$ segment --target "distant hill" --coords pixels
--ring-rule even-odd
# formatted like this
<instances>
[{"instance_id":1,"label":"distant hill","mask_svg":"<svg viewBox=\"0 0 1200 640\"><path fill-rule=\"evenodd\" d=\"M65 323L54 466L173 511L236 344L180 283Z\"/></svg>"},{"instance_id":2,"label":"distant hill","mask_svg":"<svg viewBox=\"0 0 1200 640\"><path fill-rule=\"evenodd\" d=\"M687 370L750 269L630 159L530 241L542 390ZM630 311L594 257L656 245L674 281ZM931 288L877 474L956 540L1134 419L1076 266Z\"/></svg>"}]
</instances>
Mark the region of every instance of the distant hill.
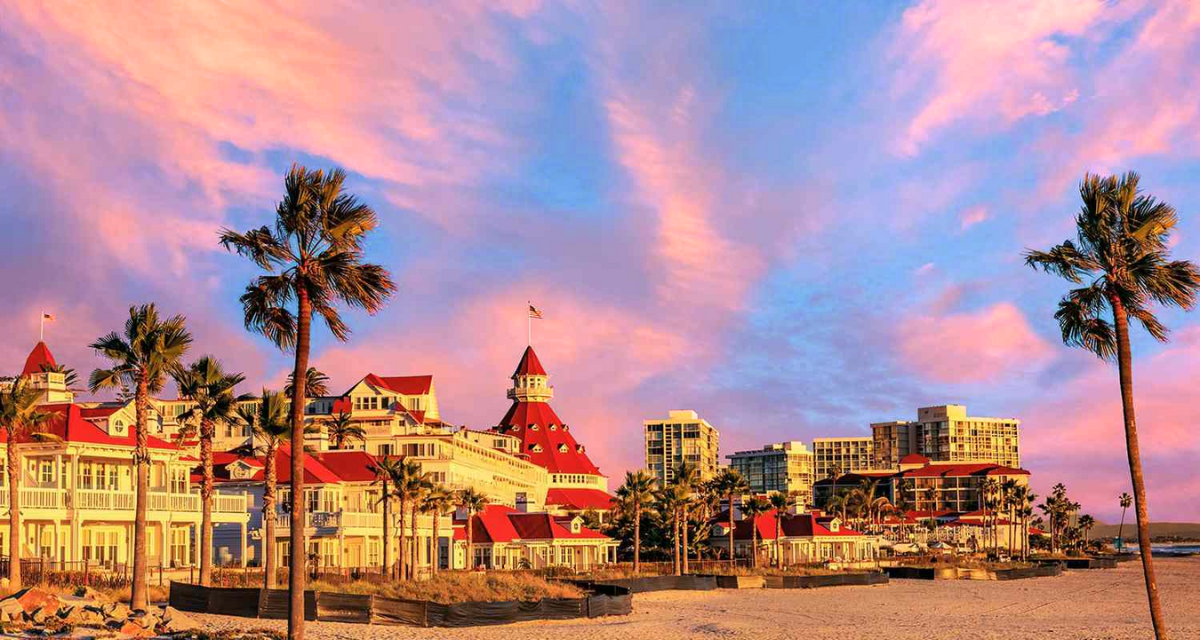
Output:
<instances>
[{"instance_id":1,"label":"distant hill","mask_svg":"<svg viewBox=\"0 0 1200 640\"><path fill-rule=\"evenodd\" d=\"M1200 523L1151 522L1150 527L1151 538L1166 536L1193 539L1200 539ZM1119 528L1119 524L1098 524L1091 529L1090 536L1094 538L1116 537ZM1136 524L1131 516L1125 523L1124 532L1125 537L1131 538L1136 536Z\"/></svg>"}]
</instances>

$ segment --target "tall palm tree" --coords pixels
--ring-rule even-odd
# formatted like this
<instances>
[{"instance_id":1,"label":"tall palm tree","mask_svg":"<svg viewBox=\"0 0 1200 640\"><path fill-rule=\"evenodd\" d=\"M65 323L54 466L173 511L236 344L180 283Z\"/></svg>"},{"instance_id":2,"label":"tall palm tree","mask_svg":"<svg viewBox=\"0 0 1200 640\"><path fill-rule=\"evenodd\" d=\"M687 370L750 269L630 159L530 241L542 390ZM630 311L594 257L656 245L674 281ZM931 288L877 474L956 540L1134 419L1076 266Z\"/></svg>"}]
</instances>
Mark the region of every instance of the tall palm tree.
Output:
<instances>
[{"instance_id":1,"label":"tall palm tree","mask_svg":"<svg viewBox=\"0 0 1200 640\"><path fill-rule=\"evenodd\" d=\"M251 429L251 443L262 442L252 453L263 455L264 466L264 485L262 507L264 588L273 589L276 585L277 562L276 557L276 529L277 509L276 505L277 483L276 451L290 440L292 424L288 415L286 400L281 394L263 389L260 401L255 404L247 404L238 408L239 419ZM296 450L292 449L293 458L297 457Z\"/></svg>"},{"instance_id":2,"label":"tall palm tree","mask_svg":"<svg viewBox=\"0 0 1200 640\"><path fill-rule=\"evenodd\" d=\"M728 547L731 569L735 563L734 530L734 511L733 506L735 497L740 497L750 490L747 480L737 471L732 469L725 469L718 473L713 480L713 487L727 499L728 515Z\"/></svg>"},{"instance_id":3,"label":"tall palm tree","mask_svg":"<svg viewBox=\"0 0 1200 640\"><path fill-rule=\"evenodd\" d=\"M776 491L769 496L769 501L771 506L775 513L776 567L781 569L783 566L782 543L782 521L784 517L791 517L787 512L790 506L790 501L789 496L785 493Z\"/></svg>"},{"instance_id":4,"label":"tall palm tree","mask_svg":"<svg viewBox=\"0 0 1200 640\"><path fill-rule=\"evenodd\" d=\"M689 571L688 560L689 550L689 524L692 499L701 482L700 468L695 464L687 462L682 462L677 466L672 483L682 487L687 497L681 506L682 550L682 556L681 571L686 575Z\"/></svg>"},{"instance_id":5,"label":"tall palm tree","mask_svg":"<svg viewBox=\"0 0 1200 640\"><path fill-rule=\"evenodd\" d=\"M379 457L369 468L375 476L373 483L381 486L382 522L382 574L390 576L392 567L391 558L391 546L392 538L390 530L391 524L391 516L390 509L394 496L391 490L391 480L399 471L400 462L398 458Z\"/></svg>"},{"instance_id":6,"label":"tall palm tree","mask_svg":"<svg viewBox=\"0 0 1200 640\"><path fill-rule=\"evenodd\" d=\"M256 278L241 297L246 328L264 335L282 349L295 351L291 413L293 450L303 451L304 404L311 393L305 388L308 377L311 323L314 312L320 316L338 341L346 341L350 330L339 314L338 303L376 313L396 288L386 268L363 262L365 236L377 226L377 216L371 208L343 190L345 171L311 171L294 164L285 178L285 194L276 211L274 229L264 226L241 234L224 228L220 234L220 244L251 260L269 274ZM305 558L302 460L293 455L292 489L289 636L293 640L303 639L303 603Z\"/></svg>"},{"instance_id":7,"label":"tall palm tree","mask_svg":"<svg viewBox=\"0 0 1200 640\"><path fill-rule=\"evenodd\" d=\"M1194 307L1200 284L1200 269L1187 260L1170 260L1170 234L1179 219L1173 207L1139 191L1139 175L1131 171L1122 176L1085 175L1079 190L1084 204L1076 217L1077 243L1068 240L1046 252L1026 251L1025 264L1060 276L1074 284L1087 284L1070 291L1060 302L1056 314L1065 344L1089 350L1104 360L1117 362L1128 460L1133 488L1142 564L1153 627L1159 640L1167 636L1154 570L1150 543L1148 510L1135 417L1129 325L1133 318L1154 338L1165 343L1169 332L1150 309L1154 303L1189 310ZM1111 323L1105 316L1111 311Z\"/></svg>"},{"instance_id":8,"label":"tall palm tree","mask_svg":"<svg viewBox=\"0 0 1200 640\"><path fill-rule=\"evenodd\" d=\"M249 259L267 273L250 282L241 298L246 328L261 333L282 349L295 351L291 410L293 450L304 451L304 409L309 393L306 387L310 350L311 324L314 313L320 316L336 339L345 342L351 332L339 313L339 303L375 314L396 289L388 271L380 266L363 262L365 236L377 226L377 215L371 208L343 190L346 174L342 170L310 171L294 163L285 178L285 195L276 208L274 229L265 225L242 234L223 228L219 243ZM293 455L290 563L289 639L303 640L304 622L305 546L304 542L303 473L301 457Z\"/></svg>"},{"instance_id":9,"label":"tall palm tree","mask_svg":"<svg viewBox=\"0 0 1200 640\"><path fill-rule=\"evenodd\" d=\"M409 558L405 526L408 519L410 507L419 494L423 474L420 464L414 460L401 459L392 473L390 480L392 487L393 495L399 503L399 544L397 570L399 579L406 579L409 572L408 564Z\"/></svg>"},{"instance_id":10,"label":"tall palm tree","mask_svg":"<svg viewBox=\"0 0 1200 640\"><path fill-rule=\"evenodd\" d=\"M39 409L41 391L30 387L25 377L17 377L6 390L0 392L0 428L5 436L7 461L6 466L9 496L9 569L8 574L9 590L20 590L22 585L21 570L21 545L22 541L20 515L20 489L21 462L17 444L19 438L43 434L55 415Z\"/></svg>"},{"instance_id":11,"label":"tall palm tree","mask_svg":"<svg viewBox=\"0 0 1200 640\"><path fill-rule=\"evenodd\" d=\"M770 509L770 502L759 496L754 496L742 502L743 520L748 519L751 533L751 544L750 548L751 566L756 568L758 564L758 558L759 552L757 542L757 519Z\"/></svg>"},{"instance_id":12,"label":"tall palm tree","mask_svg":"<svg viewBox=\"0 0 1200 640\"><path fill-rule=\"evenodd\" d=\"M418 575L420 552L418 529L418 515L424 508L424 502L427 497L434 487L430 473L422 473L408 484L407 490L410 496L410 523L412 542L410 546L411 561L409 565L409 579L416 579Z\"/></svg>"},{"instance_id":13,"label":"tall palm tree","mask_svg":"<svg viewBox=\"0 0 1200 640\"><path fill-rule=\"evenodd\" d=\"M1083 542L1085 551L1088 547L1090 542L1090 531L1096 524L1094 517L1089 514L1085 514L1080 516L1078 525L1084 536Z\"/></svg>"},{"instance_id":14,"label":"tall palm tree","mask_svg":"<svg viewBox=\"0 0 1200 640\"><path fill-rule=\"evenodd\" d=\"M641 530L642 511L652 503L656 479L643 469L635 472L626 472L625 481L617 491L617 496L630 511L633 519L633 541L634 551L633 570L636 575L640 570Z\"/></svg>"},{"instance_id":15,"label":"tall palm tree","mask_svg":"<svg viewBox=\"0 0 1200 640\"><path fill-rule=\"evenodd\" d=\"M472 488L467 488L457 491L457 505L465 511L467 527L467 549L466 568L469 570L474 568L474 553L473 530L474 516L484 511L488 503L488 497Z\"/></svg>"},{"instance_id":16,"label":"tall palm tree","mask_svg":"<svg viewBox=\"0 0 1200 640\"><path fill-rule=\"evenodd\" d=\"M680 556L681 545L680 526L681 515L690 496L690 491L684 486L674 483L670 483L659 488L655 493L655 502L656 508L665 522L669 522L672 530L673 551L672 555L674 575L681 575L682 567Z\"/></svg>"},{"instance_id":17,"label":"tall palm tree","mask_svg":"<svg viewBox=\"0 0 1200 640\"><path fill-rule=\"evenodd\" d=\"M180 435L194 431L194 426L198 423L198 430L202 476L200 491L202 509L200 563L199 579L202 585L211 585L212 569L213 525L212 521L213 469L213 441L218 425L229 424L237 420L237 399L234 395L234 388L245 379L241 373L226 373L220 362L211 356L204 356L185 369L180 369L171 373L177 384L180 397L194 403L194 407L177 417L180 423L189 426Z\"/></svg>"},{"instance_id":18,"label":"tall palm tree","mask_svg":"<svg viewBox=\"0 0 1200 640\"><path fill-rule=\"evenodd\" d=\"M89 346L112 365L107 369L96 369L90 374L89 389L93 393L106 389L135 389L136 436L133 460L136 467L136 489L131 607L135 610L146 610L148 606L148 581L146 544L150 457L148 445L149 434L148 417L151 395L161 391L167 375L178 368L193 339L187 331L183 315L161 319L154 303L131 307L122 335L112 331Z\"/></svg>"},{"instance_id":19,"label":"tall palm tree","mask_svg":"<svg viewBox=\"0 0 1200 640\"><path fill-rule=\"evenodd\" d=\"M435 574L439 571L440 557L440 524L442 516L453 509L455 497L453 493L440 484L436 484L423 500L423 505L426 511L432 515L431 571Z\"/></svg>"},{"instance_id":20,"label":"tall palm tree","mask_svg":"<svg viewBox=\"0 0 1200 640\"><path fill-rule=\"evenodd\" d=\"M365 429L352 420L350 414L344 412L340 412L325 420L325 424L334 449L344 449L347 443L353 441L364 442L366 434Z\"/></svg>"},{"instance_id":21,"label":"tall palm tree","mask_svg":"<svg viewBox=\"0 0 1200 640\"><path fill-rule=\"evenodd\" d=\"M330 379L326 375L315 367L310 366L306 371L304 387L306 398L320 397L329 395L328 384ZM294 381L295 371L289 373L283 391L285 397L291 399L294 391Z\"/></svg>"},{"instance_id":22,"label":"tall palm tree","mask_svg":"<svg viewBox=\"0 0 1200 640\"><path fill-rule=\"evenodd\" d=\"M1120 539L1122 548L1124 547L1123 530L1124 522L1128 508L1132 505L1133 499L1127 492L1123 492L1119 497L1119 504L1122 509L1122 515L1118 535L1118 539Z\"/></svg>"}]
</instances>

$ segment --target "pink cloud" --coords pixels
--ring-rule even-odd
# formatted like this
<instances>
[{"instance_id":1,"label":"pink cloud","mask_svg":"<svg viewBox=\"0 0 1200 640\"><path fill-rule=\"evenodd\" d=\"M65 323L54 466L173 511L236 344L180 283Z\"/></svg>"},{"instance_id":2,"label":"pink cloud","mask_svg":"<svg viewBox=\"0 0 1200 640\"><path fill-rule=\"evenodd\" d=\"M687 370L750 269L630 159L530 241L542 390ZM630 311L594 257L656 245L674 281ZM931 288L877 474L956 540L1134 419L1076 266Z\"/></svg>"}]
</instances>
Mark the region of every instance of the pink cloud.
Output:
<instances>
[{"instance_id":1,"label":"pink cloud","mask_svg":"<svg viewBox=\"0 0 1200 640\"><path fill-rule=\"evenodd\" d=\"M1016 3L995 1L926 0L905 11L893 48L894 55L904 66L895 89L904 96L916 94L918 107L894 146L903 155L916 155L936 132L960 120L1006 125L1029 116L1045 115L1070 105L1080 97L1070 64L1071 49L1061 39L1083 37L1100 25L1109 9L1101 0L1026 0Z\"/></svg>"},{"instance_id":2,"label":"pink cloud","mask_svg":"<svg viewBox=\"0 0 1200 640\"><path fill-rule=\"evenodd\" d=\"M988 209L984 206L980 205L969 208L961 213L959 217L960 223L960 230L965 231L972 227L985 221L989 218L989 214Z\"/></svg>"},{"instance_id":3,"label":"pink cloud","mask_svg":"<svg viewBox=\"0 0 1200 640\"><path fill-rule=\"evenodd\" d=\"M899 353L912 371L924 379L947 383L974 383L992 381L1038 369L1053 355L1050 345L1033 331L1021 311L1013 303L1001 302L975 312L915 316L902 322L897 330Z\"/></svg>"}]
</instances>

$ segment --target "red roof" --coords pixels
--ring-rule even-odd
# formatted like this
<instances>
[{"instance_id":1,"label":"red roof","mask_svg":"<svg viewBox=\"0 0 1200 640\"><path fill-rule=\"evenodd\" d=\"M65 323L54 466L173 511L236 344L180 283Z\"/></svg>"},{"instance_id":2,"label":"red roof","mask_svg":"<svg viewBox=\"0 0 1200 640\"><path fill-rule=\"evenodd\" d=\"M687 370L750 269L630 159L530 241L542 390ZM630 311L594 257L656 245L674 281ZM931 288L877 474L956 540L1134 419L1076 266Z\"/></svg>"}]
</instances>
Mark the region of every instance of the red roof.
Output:
<instances>
[{"instance_id":1,"label":"red roof","mask_svg":"<svg viewBox=\"0 0 1200 640\"><path fill-rule=\"evenodd\" d=\"M318 453L316 457L321 464L338 476L341 480L350 482L361 481L374 481L376 476L371 470L376 458L363 451L335 450Z\"/></svg>"},{"instance_id":2,"label":"red roof","mask_svg":"<svg viewBox=\"0 0 1200 640\"><path fill-rule=\"evenodd\" d=\"M1018 469L992 463L960 463L958 464L930 464L920 468L903 471L896 475L903 477L954 477L980 475L984 476L997 475L1030 475L1029 471L1022 469Z\"/></svg>"},{"instance_id":3,"label":"red roof","mask_svg":"<svg viewBox=\"0 0 1200 640\"><path fill-rule=\"evenodd\" d=\"M568 473L601 475L599 470L586 454L547 402L514 402L495 430L499 432L520 437L522 442L521 453L528 455L532 462L547 469L552 473Z\"/></svg>"},{"instance_id":4,"label":"red roof","mask_svg":"<svg viewBox=\"0 0 1200 640\"><path fill-rule=\"evenodd\" d=\"M264 459L259 457L247 457L231 452L214 452L214 468L220 470L216 474L219 481L231 481L225 467L235 461L240 460L256 469L254 476L236 481L262 482L265 476ZM358 478L343 478L323 463L324 462L311 454L304 453L305 484L335 484L345 480L349 481ZM274 458L277 483L291 482L291 449L289 445L282 445L276 450ZM339 459L335 464L340 467L349 467L349 460ZM368 458L368 454L362 454Z\"/></svg>"},{"instance_id":5,"label":"red roof","mask_svg":"<svg viewBox=\"0 0 1200 640\"><path fill-rule=\"evenodd\" d=\"M136 446L136 429L134 424L128 425L126 436L112 436L88 418L106 417L115 411L108 408L86 409L76 404L56 404L42 405L40 409L56 414L46 426L44 431L65 442L77 442L132 447ZM149 435L148 446L153 449L178 450L179 446ZM26 442L35 441L29 435L23 435L18 442ZM0 443L7 442L6 433L0 433ZM96 414L103 413L103 415L87 416L85 412Z\"/></svg>"},{"instance_id":6,"label":"red roof","mask_svg":"<svg viewBox=\"0 0 1200 640\"><path fill-rule=\"evenodd\" d=\"M27 357L21 376L26 376L42 372L43 366L56 366L54 358L44 341L39 341Z\"/></svg>"},{"instance_id":7,"label":"red roof","mask_svg":"<svg viewBox=\"0 0 1200 640\"><path fill-rule=\"evenodd\" d=\"M916 464L921 465L928 464L931 460L926 457L916 453L911 453L899 459L899 464L904 465Z\"/></svg>"},{"instance_id":8,"label":"red roof","mask_svg":"<svg viewBox=\"0 0 1200 640\"><path fill-rule=\"evenodd\" d=\"M860 536L864 534L844 526L840 527L838 531L834 532L818 521L812 513L786 515L779 521L783 537L846 536ZM771 510L755 518L758 540L775 540L776 510ZM749 518L734 521L734 537L738 540L751 540ZM728 511L726 510L713 518L712 523L728 525ZM726 534L718 537L727 538Z\"/></svg>"},{"instance_id":9,"label":"red roof","mask_svg":"<svg viewBox=\"0 0 1200 640\"><path fill-rule=\"evenodd\" d=\"M520 375L530 375L547 376L547 373L531 346L528 345L516 369L513 374L514 377Z\"/></svg>"},{"instance_id":10,"label":"red roof","mask_svg":"<svg viewBox=\"0 0 1200 640\"><path fill-rule=\"evenodd\" d=\"M613 497L605 492L597 489L581 488L550 488L546 500L547 505L557 505L566 509L583 511L588 509L607 510L611 508Z\"/></svg>"},{"instance_id":11,"label":"red roof","mask_svg":"<svg viewBox=\"0 0 1200 640\"><path fill-rule=\"evenodd\" d=\"M570 526L571 518L558 518L546 513L526 513L501 505L488 505L482 512L473 516L473 543L503 543L518 540L593 539L607 539L608 536L583 526L578 533L572 532ZM456 530L456 538L465 540L465 533L460 537ZM465 521L456 521L456 525L465 525Z\"/></svg>"},{"instance_id":12,"label":"red roof","mask_svg":"<svg viewBox=\"0 0 1200 640\"><path fill-rule=\"evenodd\" d=\"M409 376L396 376L388 377L378 376L372 373L367 375L366 380L374 386L379 386L403 395L424 395L431 392L433 375Z\"/></svg>"}]
</instances>

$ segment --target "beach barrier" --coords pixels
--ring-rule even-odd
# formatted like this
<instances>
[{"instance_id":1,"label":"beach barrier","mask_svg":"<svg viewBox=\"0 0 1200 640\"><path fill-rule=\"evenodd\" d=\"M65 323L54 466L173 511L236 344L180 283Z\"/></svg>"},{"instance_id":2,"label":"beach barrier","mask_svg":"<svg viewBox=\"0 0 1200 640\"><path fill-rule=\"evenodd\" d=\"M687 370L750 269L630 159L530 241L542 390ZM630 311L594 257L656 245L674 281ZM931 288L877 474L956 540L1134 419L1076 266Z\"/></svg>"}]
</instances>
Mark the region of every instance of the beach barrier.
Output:
<instances>
[{"instance_id":1,"label":"beach barrier","mask_svg":"<svg viewBox=\"0 0 1200 640\"><path fill-rule=\"evenodd\" d=\"M1055 562L1037 566L1002 569L969 568L957 567L928 567L900 566L884 567L887 577L894 579L925 580L1013 580L1056 576L1061 575L1063 568L1061 563Z\"/></svg>"},{"instance_id":2,"label":"beach barrier","mask_svg":"<svg viewBox=\"0 0 1200 640\"><path fill-rule=\"evenodd\" d=\"M889 575L881 571L819 575L799 575L765 576L765 588L774 589L793 589L798 588L805 589L841 586L861 586L883 584L889 583Z\"/></svg>"},{"instance_id":3,"label":"beach barrier","mask_svg":"<svg viewBox=\"0 0 1200 640\"><path fill-rule=\"evenodd\" d=\"M477 602L450 604L392 598L381 596L309 591L305 592L305 618L309 620L372 624L436 627L468 627L538 620L557 620L622 615L632 613L632 592L619 585L598 585L588 596L581 598L549 598L533 601ZM171 606L183 611L257 618L287 618L287 590L216 588L177 582L170 584L169 601Z\"/></svg>"},{"instance_id":4,"label":"beach barrier","mask_svg":"<svg viewBox=\"0 0 1200 640\"><path fill-rule=\"evenodd\" d=\"M681 576L651 576L635 578L610 579L602 580L568 580L568 582L585 589L594 589L608 586L626 588L632 594L668 590L713 590L718 588L716 577L711 575L683 575Z\"/></svg>"},{"instance_id":5,"label":"beach barrier","mask_svg":"<svg viewBox=\"0 0 1200 640\"><path fill-rule=\"evenodd\" d=\"M1117 567L1117 560L1112 557L1088 557L1084 558L1069 558L1064 561L1068 570L1108 569Z\"/></svg>"}]
</instances>

